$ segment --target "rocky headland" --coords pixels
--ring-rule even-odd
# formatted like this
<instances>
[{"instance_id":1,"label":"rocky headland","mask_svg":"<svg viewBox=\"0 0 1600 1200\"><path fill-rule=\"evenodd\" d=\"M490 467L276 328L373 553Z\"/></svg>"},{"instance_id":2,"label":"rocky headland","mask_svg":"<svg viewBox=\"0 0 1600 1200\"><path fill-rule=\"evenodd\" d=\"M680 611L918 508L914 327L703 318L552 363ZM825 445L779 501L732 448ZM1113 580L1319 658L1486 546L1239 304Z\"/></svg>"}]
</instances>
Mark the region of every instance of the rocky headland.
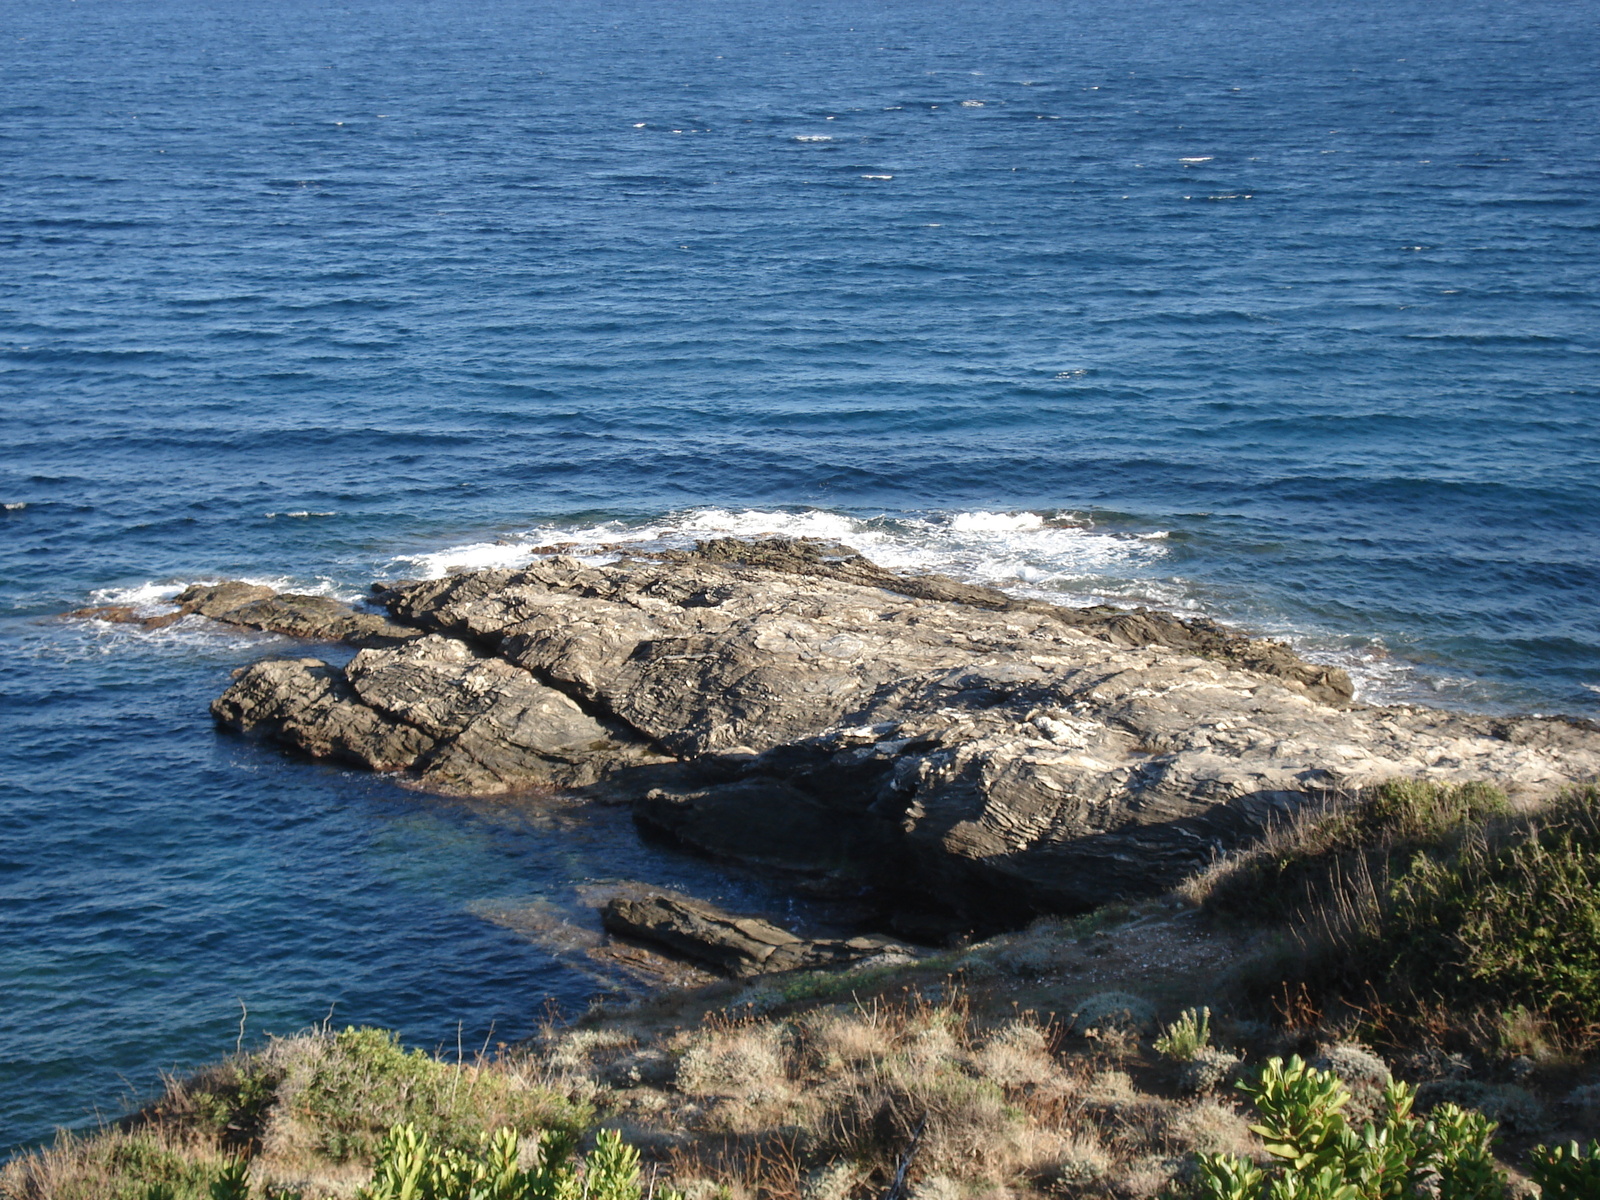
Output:
<instances>
[{"instance_id":1,"label":"rocky headland","mask_svg":"<svg viewBox=\"0 0 1600 1200\"><path fill-rule=\"evenodd\" d=\"M558 556L519 570L486 570L374 588L371 611L236 583L193 588L179 597L180 613L363 647L343 667L316 657L266 659L242 670L211 708L224 727L269 736L302 752L402 774L419 787L462 796L567 789L630 804L643 831L719 860L782 873L821 895L872 894L891 930L912 937L1013 925L1039 913L1073 911L1162 891L1296 809L1396 777L1491 783L1530 801L1600 775L1600 732L1585 723L1357 705L1344 672L1302 660L1283 644L1248 638L1210 622L1139 610L1061 608L936 576L895 575L844 548L790 540L721 542L598 566Z\"/></svg>"}]
</instances>

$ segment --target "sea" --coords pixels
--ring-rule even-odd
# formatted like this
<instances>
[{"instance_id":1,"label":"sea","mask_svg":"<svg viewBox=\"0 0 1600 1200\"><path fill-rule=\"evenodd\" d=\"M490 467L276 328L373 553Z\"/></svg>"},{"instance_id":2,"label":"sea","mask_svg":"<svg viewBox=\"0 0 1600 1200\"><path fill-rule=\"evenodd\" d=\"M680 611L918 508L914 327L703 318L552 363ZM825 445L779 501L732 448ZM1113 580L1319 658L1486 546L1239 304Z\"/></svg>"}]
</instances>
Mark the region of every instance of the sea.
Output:
<instances>
[{"instance_id":1,"label":"sea","mask_svg":"<svg viewBox=\"0 0 1600 1200\"><path fill-rule=\"evenodd\" d=\"M619 987L574 951L603 888L633 878L810 920L792 896L639 842L627 820L560 806L448 801L217 732L206 706L244 663L318 648L188 620L154 631L58 616L94 603L153 606L192 581L243 578L336 597L457 567L524 564L555 545L603 561L607 545L684 546L709 536L809 535L849 544L887 566L936 571L1068 604L1144 605L1224 620L1350 670L1365 701L1600 718L1600 15L1586 0L674 0L383 0L0 0L0 1153L91 1129L152 1095L165 1076L318 1024L380 1024L446 1055L491 1052Z\"/></svg>"}]
</instances>

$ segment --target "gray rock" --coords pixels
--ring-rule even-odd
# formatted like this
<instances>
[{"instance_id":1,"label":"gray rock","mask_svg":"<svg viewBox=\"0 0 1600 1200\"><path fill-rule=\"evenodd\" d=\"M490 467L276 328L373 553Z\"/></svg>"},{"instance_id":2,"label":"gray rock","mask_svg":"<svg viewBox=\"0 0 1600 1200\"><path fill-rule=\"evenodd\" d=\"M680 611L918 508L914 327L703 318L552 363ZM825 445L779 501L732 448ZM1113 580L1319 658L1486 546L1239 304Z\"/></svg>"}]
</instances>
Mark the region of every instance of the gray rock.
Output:
<instances>
[{"instance_id":1,"label":"gray rock","mask_svg":"<svg viewBox=\"0 0 1600 1200\"><path fill-rule=\"evenodd\" d=\"M698 552L596 567L557 557L519 571L489 570L394 586L380 593L396 628L432 636L362 651L346 673L259 664L242 675L215 710L226 725L267 729L291 745L359 760L403 764L425 785L467 794L604 781L613 792L637 778L636 817L644 828L714 857L872 883L918 909L941 908L954 923L993 926L1162 890L1303 803L1398 777L1488 781L1533 798L1600 774L1600 732L1579 722L1474 717L1406 707L1354 707L1337 673L1300 661L1284 647L1161 614L1068 610L934 577L897 576L839 548L785 542L704 544ZM197 611L259 612L274 601L240 592L190 597ZM662 760L661 751L683 760L672 783L619 769Z\"/></svg>"},{"instance_id":2,"label":"gray rock","mask_svg":"<svg viewBox=\"0 0 1600 1200\"><path fill-rule=\"evenodd\" d=\"M348 605L328 597L284 593L255 600L212 616L221 622L299 638L329 641L342 641L361 646L392 644L419 636L417 629L396 624L377 614L357 612Z\"/></svg>"},{"instance_id":3,"label":"gray rock","mask_svg":"<svg viewBox=\"0 0 1600 1200\"><path fill-rule=\"evenodd\" d=\"M881 568L847 547L829 546L802 539L777 538L751 542L732 537L699 542L694 554L668 552L660 557L669 561L728 562L882 588L910 596L1006 612L1037 611L1112 643L1125 646L1162 646L1229 660L1264 674L1276 675L1327 703L1340 704L1353 699L1353 688L1346 671L1303 661L1285 643L1250 638L1203 618L1183 618L1142 608L1126 610L1105 606L1066 608L933 574L906 575Z\"/></svg>"},{"instance_id":4,"label":"gray rock","mask_svg":"<svg viewBox=\"0 0 1600 1200\"><path fill-rule=\"evenodd\" d=\"M193 613L213 619L220 619L228 613L245 605L272 598L277 594L271 586L251 584L239 581L225 581L215 584L195 584L187 588L173 600L185 613Z\"/></svg>"},{"instance_id":5,"label":"gray rock","mask_svg":"<svg viewBox=\"0 0 1600 1200\"><path fill-rule=\"evenodd\" d=\"M382 772L410 768L435 745L433 739L414 727L395 720L362 702L341 670L317 659L272 659L237 672L235 683L210 706L217 721L241 730L262 732L292 745L315 757L340 759Z\"/></svg>"},{"instance_id":6,"label":"gray rock","mask_svg":"<svg viewBox=\"0 0 1600 1200\"><path fill-rule=\"evenodd\" d=\"M743 977L779 971L837 965L905 949L896 943L870 938L806 940L763 919L731 915L701 901L656 894L639 897L617 896L602 908L602 921L609 931L627 937L645 940L706 963L732 976Z\"/></svg>"},{"instance_id":7,"label":"gray rock","mask_svg":"<svg viewBox=\"0 0 1600 1200\"><path fill-rule=\"evenodd\" d=\"M344 641L357 645L391 645L420 635L416 627L399 625L376 613L355 611L350 605L327 597L275 592L271 587L237 581L226 581L215 584L193 584L174 598L172 611L152 613L137 606L116 605L76 610L66 616L161 628L193 614L223 623L310 640Z\"/></svg>"},{"instance_id":8,"label":"gray rock","mask_svg":"<svg viewBox=\"0 0 1600 1200\"><path fill-rule=\"evenodd\" d=\"M1147 999L1126 992L1110 991L1094 994L1079 1002L1068 1023L1069 1030L1081 1036L1100 1035L1113 1031L1136 1035L1149 1033L1156 1025L1155 1008Z\"/></svg>"},{"instance_id":9,"label":"gray rock","mask_svg":"<svg viewBox=\"0 0 1600 1200\"><path fill-rule=\"evenodd\" d=\"M211 707L218 722L241 731L263 733L319 757L336 757L378 770L411 770L423 786L450 794L486 795L533 788L578 787L595 782L605 771L651 758L650 750L636 739L619 738L564 694L540 684L526 672L498 658L485 657L458 640L431 635L394 648L361 650L344 671L316 659L263 661L238 673L236 681Z\"/></svg>"}]
</instances>

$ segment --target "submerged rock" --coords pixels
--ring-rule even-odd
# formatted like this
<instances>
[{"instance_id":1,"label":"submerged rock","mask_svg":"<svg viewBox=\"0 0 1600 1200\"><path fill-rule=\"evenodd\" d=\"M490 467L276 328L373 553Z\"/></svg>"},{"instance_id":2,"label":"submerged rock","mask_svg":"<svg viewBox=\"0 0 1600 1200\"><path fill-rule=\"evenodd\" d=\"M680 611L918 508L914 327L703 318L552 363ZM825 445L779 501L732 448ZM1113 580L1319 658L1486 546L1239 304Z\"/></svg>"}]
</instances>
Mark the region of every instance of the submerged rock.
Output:
<instances>
[{"instance_id":1,"label":"submerged rock","mask_svg":"<svg viewBox=\"0 0 1600 1200\"><path fill-rule=\"evenodd\" d=\"M213 709L226 726L262 730L304 751L412 773L422 785L465 794L594 783L630 798L645 830L719 859L800 872L835 893L866 889L909 912L942 911L952 923L992 926L1162 890L1303 802L1401 776L1450 781L1479 779L1534 796L1600 773L1600 732L1568 721L1491 719L1400 707L1353 706L1344 673L1297 659L1287 647L1161 614L1068 610L934 577L894 575L841 548L780 541L706 544L700 550L596 567L557 557L520 571L481 570L382 591L392 622L416 639L363 650L344 672L327 664L266 662L245 670ZM273 603L257 596L225 609L225 615ZM664 785L659 766L670 755L681 762Z\"/></svg>"}]
</instances>

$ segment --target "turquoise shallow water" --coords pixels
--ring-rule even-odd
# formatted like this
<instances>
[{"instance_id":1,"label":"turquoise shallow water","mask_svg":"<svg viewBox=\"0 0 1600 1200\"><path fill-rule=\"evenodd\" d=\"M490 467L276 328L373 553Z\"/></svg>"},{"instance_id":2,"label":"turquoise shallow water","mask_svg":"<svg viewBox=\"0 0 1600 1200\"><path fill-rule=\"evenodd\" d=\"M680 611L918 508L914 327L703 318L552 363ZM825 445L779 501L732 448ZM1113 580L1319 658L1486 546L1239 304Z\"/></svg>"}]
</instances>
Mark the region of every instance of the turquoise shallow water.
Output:
<instances>
[{"instance_id":1,"label":"turquoise shallow water","mask_svg":"<svg viewBox=\"0 0 1600 1200\"><path fill-rule=\"evenodd\" d=\"M296 762L213 733L204 706L241 662L291 646L185 626L149 635L45 619L96 599L154 600L187 581L241 575L350 595L374 579L526 557L537 545L772 531L843 537L881 559L1074 600L1151 603L1230 619L1351 667L1369 698L1600 716L1600 436L1595 429L1600 148L1592 6L1156 2L609 5L208 3L6 3L0 59L0 504L0 1147L32 1143L235 1045L242 997L247 1041L324 1017L387 1023L428 1046L527 1033L549 994L576 1005L599 985L530 939L527 912L572 912L582 888L629 874L657 877L755 904L778 899L568 818L439 804L376 779Z\"/></svg>"}]
</instances>

